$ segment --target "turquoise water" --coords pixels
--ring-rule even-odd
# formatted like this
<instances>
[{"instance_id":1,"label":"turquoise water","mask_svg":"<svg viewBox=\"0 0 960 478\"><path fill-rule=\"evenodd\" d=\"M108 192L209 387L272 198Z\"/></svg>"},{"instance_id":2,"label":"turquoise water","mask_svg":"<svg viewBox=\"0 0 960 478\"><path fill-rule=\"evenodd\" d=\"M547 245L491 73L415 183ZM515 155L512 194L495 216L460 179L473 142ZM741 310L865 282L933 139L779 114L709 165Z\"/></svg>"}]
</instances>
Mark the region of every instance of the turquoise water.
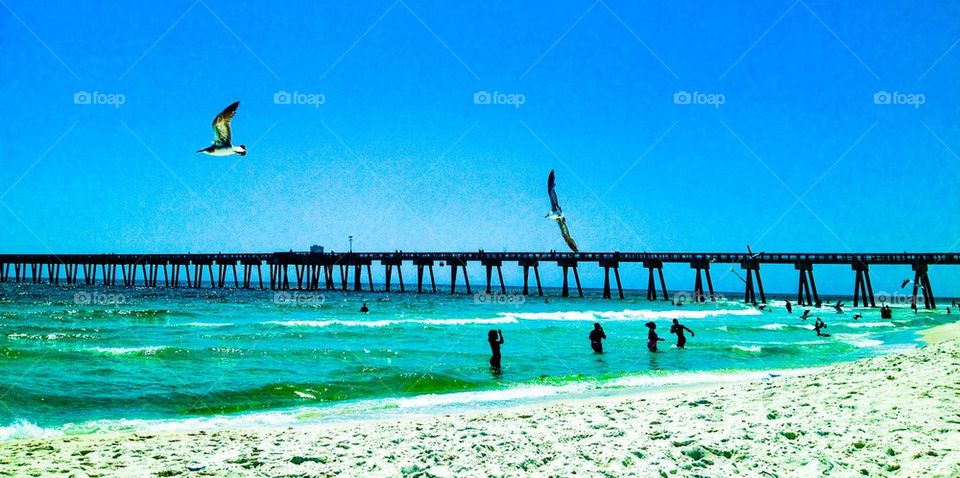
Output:
<instances>
[{"instance_id":1,"label":"turquoise water","mask_svg":"<svg viewBox=\"0 0 960 478\"><path fill-rule=\"evenodd\" d=\"M319 420L393 413L417 413L439 408L498 406L505 402L766 375L765 371L820 366L917 346L917 330L952 321L943 309L916 314L904 307L896 308L893 320L880 320L878 310L858 309L865 316L854 322L854 310L840 315L827 308L817 311L828 324L829 339L816 336L809 321L787 314L780 299L771 302L772 312L762 312L734 300L680 307L645 300L644 293L628 291L628 300L603 300L595 290L585 298L561 299L556 290L548 290L549 302L540 297L394 293L334 293L81 287L72 288L27 284L0 284L0 439L110 431L230 425L284 425ZM504 330L503 374L491 374L486 332L494 327ZM683 351L674 348L668 325L675 316L696 332ZM602 357L592 353L587 337L594 321L602 322L608 337ZM658 354L647 353L645 323L653 319L665 340ZM367 315L357 313L363 300L371 307Z\"/></svg>"}]
</instances>

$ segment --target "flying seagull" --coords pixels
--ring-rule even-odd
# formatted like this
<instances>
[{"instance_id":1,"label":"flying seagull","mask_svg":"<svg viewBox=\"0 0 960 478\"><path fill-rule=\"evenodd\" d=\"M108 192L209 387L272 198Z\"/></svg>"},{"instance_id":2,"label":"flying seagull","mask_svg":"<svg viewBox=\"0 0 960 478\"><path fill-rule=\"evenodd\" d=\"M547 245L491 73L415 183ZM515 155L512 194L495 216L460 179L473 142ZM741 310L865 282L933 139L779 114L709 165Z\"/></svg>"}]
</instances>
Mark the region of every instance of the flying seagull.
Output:
<instances>
[{"instance_id":1,"label":"flying seagull","mask_svg":"<svg viewBox=\"0 0 960 478\"><path fill-rule=\"evenodd\" d=\"M559 226L562 235L567 244L574 253L579 252L577 245L571 236L567 227L565 217L559 204L557 195L555 189L555 173L551 169L548 179L548 192L551 204L551 212L547 213L545 217L556 220Z\"/></svg>"},{"instance_id":2,"label":"flying seagull","mask_svg":"<svg viewBox=\"0 0 960 478\"><path fill-rule=\"evenodd\" d=\"M214 120L212 124L215 134L215 138L211 145L203 149L197 150L199 152L214 156L226 156L236 154L244 157L247 153L245 145L233 146L231 142L231 133L230 122L239 106L239 100L225 108Z\"/></svg>"},{"instance_id":3,"label":"flying seagull","mask_svg":"<svg viewBox=\"0 0 960 478\"><path fill-rule=\"evenodd\" d=\"M908 284L915 281L908 279L904 279L901 284L901 289L905 288L907 284ZM923 285L919 283L916 283L916 286L921 289L925 289Z\"/></svg>"}]
</instances>

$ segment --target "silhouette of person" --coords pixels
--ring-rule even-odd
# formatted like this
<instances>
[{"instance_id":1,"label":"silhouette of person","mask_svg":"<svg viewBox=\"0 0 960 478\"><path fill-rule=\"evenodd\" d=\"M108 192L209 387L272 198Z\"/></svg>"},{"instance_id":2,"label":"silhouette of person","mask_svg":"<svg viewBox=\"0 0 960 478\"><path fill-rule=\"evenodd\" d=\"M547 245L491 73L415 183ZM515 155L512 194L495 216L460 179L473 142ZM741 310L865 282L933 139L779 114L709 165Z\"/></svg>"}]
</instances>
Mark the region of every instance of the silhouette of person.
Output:
<instances>
[{"instance_id":1,"label":"silhouette of person","mask_svg":"<svg viewBox=\"0 0 960 478\"><path fill-rule=\"evenodd\" d=\"M891 319L892 317L892 310L888 305L884 305L881 309L881 318L884 319Z\"/></svg>"},{"instance_id":2,"label":"silhouette of person","mask_svg":"<svg viewBox=\"0 0 960 478\"><path fill-rule=\"evenodd\" d=\"M364 313L364 314L369 312L369 310L365 302L362 305L361 309L360 307L360 313Z\"/></svg>"},{"instance_id":3,"label":"silhouette of person","mask_svg":"<svg viewBox=\"0 0 960 478\"><path fill-rule=\"evenodd\" d=\"M490 330L488 333L488 341L490 345L492 354L490 361L490 366L497 372L501 367L501 355L500 348L504 341L502 331L498 329L499 330Z\"/></svg>"},{"instance_id":4,"label":"silhouette of person","mask_svg":"<svg viewBox=\"0 0 960 478\"><path fill-rule=\"evenodd\" d=\"M792 314L792 305L790 301L788 299L785 304L787 312L791 314Z\"/></svg>"},{"instance_id":5,"label":"silhouette of person","mask_svg":"<svg viewBox=\"0 0 960 478\"><path fill-rule=\"evenodd\" d=\"M594 323L594 329L590 332L589 336L591 347L595 353L603 353L603 348L601 340L605 339L607 338L604 331L599 323Z\"/></svg>"},{"instance_id":6,"label":"silhouette of person","mask_svg":"<svg viewBox=\"0 0 960 478\"><path fill-rule=\"evenodd\" d=\"M814 329L816 332L818 336L825 337L829 337L830 335L829 334L825 334L821 333L822 329L826 328L828 326L818 317L817 317L814 325Z\"/></svg>"},{"instance_id":7,"label":"silhouette of person","mask_svg":"<svg viewBox=\"0 0 960 478\"><path fill-rule=\"evenodd\" d=\"M649 329L648 334L648 338L647 347L650 352L657 352L657 342L665 340L660 338L655 331L656 325L654 322L647 322L645 326Z\"/></svg>"},{"instance_id":8,"label":"silhouette of person","mask_svg":"<svg viewBox=\"0 0 960 478\"><path fill-rule=\"evenodd\" d=\"M684 348L686 342L686 338L684 334L684 331L690 332L691 336L695 336L695 333L690 329L685 326L680 324L677 319L673 319L673 324L669 332L677 335L677 348L680 349Z\"/></svg>"}]
</instances>

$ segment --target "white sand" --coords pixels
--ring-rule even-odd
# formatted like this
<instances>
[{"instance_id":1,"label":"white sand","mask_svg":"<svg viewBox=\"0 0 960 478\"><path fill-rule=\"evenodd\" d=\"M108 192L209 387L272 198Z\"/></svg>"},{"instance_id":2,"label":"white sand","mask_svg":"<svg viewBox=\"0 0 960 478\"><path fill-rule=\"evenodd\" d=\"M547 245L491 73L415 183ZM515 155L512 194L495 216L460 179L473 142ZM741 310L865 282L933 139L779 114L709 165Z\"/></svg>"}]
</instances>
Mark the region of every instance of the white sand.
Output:
<instances>
[{"instance_id":1,"label":"white sand","mask_svg":"<svg viewBox=\"0 0 960 478\"><path fill-rule=\"evenodd\" d=\"M928 344L935 344L951 340L960 339L960 321L923 330L920 333L922 340Z\"/></svg>"},{"instance_id":2,"label":"white sand","mask_svg":"<svg viewBox=\"0 0 960 478\"><path fill-rule=\"evenodd\" d=\"M575 400L508 410L287 429L105 436L0 443L0 476L276 476L305 477L336 476L612 476L797 477L832 476L960 477L960 341L952 340L905 353L832 366L817 374L589 401ZM191 472L187 467L205 467Z\"/></svg>"}]
</instances>

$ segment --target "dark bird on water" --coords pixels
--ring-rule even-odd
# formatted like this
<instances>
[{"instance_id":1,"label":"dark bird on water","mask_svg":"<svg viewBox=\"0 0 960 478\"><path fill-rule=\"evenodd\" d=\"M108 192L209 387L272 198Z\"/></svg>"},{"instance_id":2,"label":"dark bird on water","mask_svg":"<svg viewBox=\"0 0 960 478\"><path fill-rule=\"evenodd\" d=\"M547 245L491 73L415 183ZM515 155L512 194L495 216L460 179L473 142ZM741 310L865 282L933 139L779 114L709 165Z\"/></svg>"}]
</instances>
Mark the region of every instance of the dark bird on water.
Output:
<instances>
[{"instance_id":1,"label":"dark bird on water","mask_svg":"<svg viewBox=\"0 0 960 478\"><path fill-rule=\"evenodd\" d=\"M565 241L572 251L576 253L579 252L577 244L570 235L566 222L565 217L559 204L558 198L555 189L555 173L551 169L548 179L548 192L551 204L551 212L547 213L545 217L556 220L559 226L562 235Z\"/></svg>"},{"instance_id":2,"label":"dark bird on water","mask_svg":"<svg viewBox=\"0 0 960 478\"><path fill-rule=\"evenodd\" d=\"M196 151L214 156L227 156L237 154L244 157L247 153L245 145L233 146L232 143L230 122L237 110L239 105L239 100L225 108L214 120L212 124L215 134L214 140L210 146Z\"/></svg>"}]
</instances>

